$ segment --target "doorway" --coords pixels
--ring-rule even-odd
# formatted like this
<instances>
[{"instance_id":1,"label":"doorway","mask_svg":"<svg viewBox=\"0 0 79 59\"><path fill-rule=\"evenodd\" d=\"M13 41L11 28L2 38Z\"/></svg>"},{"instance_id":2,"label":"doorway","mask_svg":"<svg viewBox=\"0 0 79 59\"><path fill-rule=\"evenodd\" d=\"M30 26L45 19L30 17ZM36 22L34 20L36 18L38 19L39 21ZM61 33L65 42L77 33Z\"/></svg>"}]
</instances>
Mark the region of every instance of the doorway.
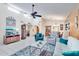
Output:
<instances>
[{"instance_id":1,"label":"doorway","mask_svg":"<svg viewBox=\"0 0 79 59\"><path fill-rule=\"evenodd\" d=\"M26 24L22 24L21 27L21 39L26 39Z\"/></svg>"},{"instance_id":2,"label":"doorway","mask_svg":"<svg viewBox=\"0 0 79 59\"><path fill-rule=\"evenodd\" d=\"M51 31L51 26L45 26L45 36L46 36L50 35Z\"/></svg>"}]
</instances>

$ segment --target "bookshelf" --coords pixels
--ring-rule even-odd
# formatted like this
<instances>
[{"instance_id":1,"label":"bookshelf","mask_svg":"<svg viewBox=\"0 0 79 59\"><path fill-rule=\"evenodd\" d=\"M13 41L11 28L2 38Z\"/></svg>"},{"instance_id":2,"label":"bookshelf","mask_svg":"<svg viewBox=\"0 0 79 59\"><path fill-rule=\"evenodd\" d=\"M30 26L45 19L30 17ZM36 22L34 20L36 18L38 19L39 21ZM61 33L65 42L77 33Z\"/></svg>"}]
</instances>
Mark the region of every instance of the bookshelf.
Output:
<instances>
[{"instance_id":1,"label":"bookshelf","mask_svg":"<svg viewBox=\"0 0 79 59\"><path fill-rule=\"evenodd\" d=\"M8 17L6 17L6 27L5 31L6 31L4 38L4 44L7 44L15 42L20 40L20 36L18 32L17 30L16 32L16 19L14 17L10 16Z\"/></svg>"}]
</instances>

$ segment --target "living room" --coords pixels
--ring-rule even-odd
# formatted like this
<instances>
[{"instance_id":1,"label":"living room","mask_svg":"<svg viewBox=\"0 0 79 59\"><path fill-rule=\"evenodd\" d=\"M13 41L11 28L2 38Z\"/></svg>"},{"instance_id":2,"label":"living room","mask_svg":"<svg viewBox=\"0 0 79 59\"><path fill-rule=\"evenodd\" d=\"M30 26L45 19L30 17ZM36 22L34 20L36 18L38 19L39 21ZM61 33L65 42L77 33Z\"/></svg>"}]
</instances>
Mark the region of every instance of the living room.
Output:
<instances>
[{"instance_id":1,"label":"living room","mask_svg":"<svg viewBox=\"0 0 79 59\"><path fill-rule=\"evenodd\" d=\"M78 33L79 29L78 22L79 24L78 20L79 16L78 18L79 14L78 16L79 11L78 8L79 4L75 3L67 4L68 3L64 4L60 4L62 3L55 4L51 3L52 4L47 3L43 4L45 3L34 3L36 4L28 3L30 4L26 3L0 3L0 8L1 6L0 13L0 20L1 18L0 25L1 25L0 28L0 55L5 56L21 56L19 55L28 56L62 56L67 55L66 53L75 51L78 52L79 50L78 44L79 40L78 40L79 38ZM33 50L33 52L32 52L28 50ZM26 53L23 52L28 52ZM38 50L38 54L37 52ZM30 53L32 54L29 54ZM79 56L79 53L78 54Z\"/></svg>"}]
</instances>

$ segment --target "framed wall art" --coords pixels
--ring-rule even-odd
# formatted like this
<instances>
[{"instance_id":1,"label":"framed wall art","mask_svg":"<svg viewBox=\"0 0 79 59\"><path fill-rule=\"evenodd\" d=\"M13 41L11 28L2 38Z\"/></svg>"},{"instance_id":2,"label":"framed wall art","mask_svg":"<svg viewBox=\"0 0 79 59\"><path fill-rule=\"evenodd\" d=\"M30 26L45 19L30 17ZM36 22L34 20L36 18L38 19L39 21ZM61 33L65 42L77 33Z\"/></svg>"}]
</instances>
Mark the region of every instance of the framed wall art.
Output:
<instances>
[{"instance_id":1,"label":"framed wall art","mask_svg":"<svg viewBox=\"0 0 79 59\"><path fill-rule=\"evenodd\" d=\"M60 30L63 30L63 24L60 24Z\"/></svg>"}]
</instances>

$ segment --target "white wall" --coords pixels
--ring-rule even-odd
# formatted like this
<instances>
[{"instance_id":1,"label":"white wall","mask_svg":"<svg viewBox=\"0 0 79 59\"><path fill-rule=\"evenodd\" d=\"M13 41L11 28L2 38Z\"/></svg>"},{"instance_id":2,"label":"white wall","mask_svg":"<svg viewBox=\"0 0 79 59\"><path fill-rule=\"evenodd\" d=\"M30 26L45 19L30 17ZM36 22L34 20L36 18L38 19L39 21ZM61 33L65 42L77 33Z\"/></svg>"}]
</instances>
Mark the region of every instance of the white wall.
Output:
<instances>
[{"instance_id":1,"label":"white wall","mask_svg":"<svg viewBox=\"0 0 79 59\"><path fill-rule=\"evenodd\" d=\"M0 44L4 43L3 42L3 36L5 33L5 25L6 21L5 23L6 13L6 6L4 4L0 4Z\"/></svg>"}]
</instances>

